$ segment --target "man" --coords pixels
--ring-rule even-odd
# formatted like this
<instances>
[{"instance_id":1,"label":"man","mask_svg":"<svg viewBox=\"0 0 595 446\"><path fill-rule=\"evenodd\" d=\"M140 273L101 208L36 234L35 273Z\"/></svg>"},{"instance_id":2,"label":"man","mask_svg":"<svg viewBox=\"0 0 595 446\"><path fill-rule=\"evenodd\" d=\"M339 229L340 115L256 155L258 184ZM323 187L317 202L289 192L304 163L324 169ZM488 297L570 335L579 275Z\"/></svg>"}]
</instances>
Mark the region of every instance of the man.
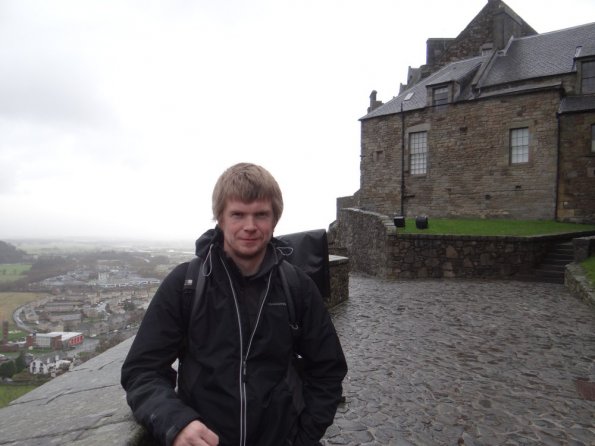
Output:
<instances>
[{"instance_id":1,"label":"man","mask_svg":"<svg viewBox=\"0 0 595 446\"><path fill-rule=\"evenodd\" d=\"M204 274L205 288L190 318L189 303L184 301L183 286L188 263L177 266L163 282L153 298L122 368L122 384L135 417L161 444L177 446L195 445L206 446L281 446L286 445L307 446L318 445L327 427L332 423L341 395L341 384L347 369L340 343L316 286L306 274L296 268L300 293L295 297L300 333L295 341L290 327L286 298L279 271L284 252L280 242L272 236L283 209L282 194L276 181L268 171L254 164L241 163L228 168L218 180L213 191L213 213L218 225L196 241L196 254L201 260L200 274ZM294 352L303 357L303 386L295 386ZM177 377L171 365L177 358L179 362Z\"/></svg>"}]
</instances>

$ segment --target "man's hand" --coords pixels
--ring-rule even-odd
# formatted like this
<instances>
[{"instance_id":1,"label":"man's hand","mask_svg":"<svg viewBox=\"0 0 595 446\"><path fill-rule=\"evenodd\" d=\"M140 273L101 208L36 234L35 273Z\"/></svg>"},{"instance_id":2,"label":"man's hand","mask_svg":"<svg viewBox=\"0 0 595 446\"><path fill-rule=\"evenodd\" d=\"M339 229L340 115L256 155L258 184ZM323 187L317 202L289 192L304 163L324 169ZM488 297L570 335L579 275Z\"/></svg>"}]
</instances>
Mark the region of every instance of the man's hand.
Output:
<instances>
[{"instance_id":1,"label":"man's hand","mask_svg":"<svg viewBox=\"0 0 595 446\"><path fill-rule=\"evenodd\" d=\"M172 446L217 446L219 443L219 437L205 425L201 422L197 420L194 420L178 433Z\"/></svg>"}]
</instances>

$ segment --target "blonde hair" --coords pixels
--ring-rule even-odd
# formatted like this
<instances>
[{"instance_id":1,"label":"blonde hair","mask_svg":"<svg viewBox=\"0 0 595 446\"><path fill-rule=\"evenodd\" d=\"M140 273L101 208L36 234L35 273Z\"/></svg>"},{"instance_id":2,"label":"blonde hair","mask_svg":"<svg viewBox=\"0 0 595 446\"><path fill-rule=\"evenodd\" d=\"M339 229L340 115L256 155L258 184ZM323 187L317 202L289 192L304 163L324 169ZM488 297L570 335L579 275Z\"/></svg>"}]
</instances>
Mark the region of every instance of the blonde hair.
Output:
<instances>
[{"instance_id":1,"label":"blonde hair","mask_svg":"<svg viewBox=\"0 0 595 446\"><path fill-rule=\"evenodd\" d=\"M249 163L239 163L230 167L223 172L217 181L213 190L212 199L212 203L213 219L219 220L229 199L235 199L243 202L250 203L256 200L270 200L272 205L274 221L275 226L281 217L283 210L283 200L281 191L277 182L271 174L261 166Z\"/></svg>"}]
</instances>

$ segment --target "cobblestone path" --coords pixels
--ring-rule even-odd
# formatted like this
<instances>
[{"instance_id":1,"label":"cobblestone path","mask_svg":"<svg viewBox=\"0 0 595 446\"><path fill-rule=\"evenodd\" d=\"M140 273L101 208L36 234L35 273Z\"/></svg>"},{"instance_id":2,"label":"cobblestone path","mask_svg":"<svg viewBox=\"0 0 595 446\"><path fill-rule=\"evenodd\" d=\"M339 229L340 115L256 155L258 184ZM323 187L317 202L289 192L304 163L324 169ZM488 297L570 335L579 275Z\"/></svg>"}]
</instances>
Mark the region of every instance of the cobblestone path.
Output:
<instances>
[{"instance_id":1,"label":"cobblestone path","mask_svg":"<svg viewBox=\"0 0 595 446\"><path fill-rule=\"evenodd\" d=\"M459 280L384 281L353 274L350 278L350 300L331 311L346 354L350 370L344 384L345 403L339 408L334 425L329 428L323 441L324 445L463 445L467 446L518 445L550 445L595 446L595 402L579 395L580 380L595 382L595 310L568 292L563 285L522 282Z\"/></svg>"}]
</instances>

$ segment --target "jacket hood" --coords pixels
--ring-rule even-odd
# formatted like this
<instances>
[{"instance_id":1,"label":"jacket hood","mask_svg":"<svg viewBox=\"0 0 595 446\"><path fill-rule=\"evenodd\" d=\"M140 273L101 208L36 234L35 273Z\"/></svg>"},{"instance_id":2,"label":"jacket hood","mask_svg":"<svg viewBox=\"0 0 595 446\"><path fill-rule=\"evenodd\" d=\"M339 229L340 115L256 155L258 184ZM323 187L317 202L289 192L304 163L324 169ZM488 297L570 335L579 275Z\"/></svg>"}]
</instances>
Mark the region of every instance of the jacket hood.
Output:
<instances>
[{"instance_id":1,"label":"jacket hood","mask_svg":"<svg viewBox=\"0 0 595 446\"><path fill-rule=\"evenodd\" d=\"M219 226L215 226L215 228L209 230L202 234L195 242L195 254L203 259L207 259L212 248L219 248L223 252L223 233ZM293 248L285 241L272 237L268 247L268 251L263 264L266 270L268 270L270 266L278 264L284 257L291 255Z\"/></svg>"},{"instance_id":2,"label":"jacket hood","mask_svg":"<svg viewBox=\"0 0 595 446\"><path fill-rule=\"evenodd\" d=\"M196 240L195 245L195 254L200 257L205 258L209 250L211 245L222 246L223 242L223 233L217 225L214 229L210 229L204 233Z\"/></svg>"}]
</instances>

